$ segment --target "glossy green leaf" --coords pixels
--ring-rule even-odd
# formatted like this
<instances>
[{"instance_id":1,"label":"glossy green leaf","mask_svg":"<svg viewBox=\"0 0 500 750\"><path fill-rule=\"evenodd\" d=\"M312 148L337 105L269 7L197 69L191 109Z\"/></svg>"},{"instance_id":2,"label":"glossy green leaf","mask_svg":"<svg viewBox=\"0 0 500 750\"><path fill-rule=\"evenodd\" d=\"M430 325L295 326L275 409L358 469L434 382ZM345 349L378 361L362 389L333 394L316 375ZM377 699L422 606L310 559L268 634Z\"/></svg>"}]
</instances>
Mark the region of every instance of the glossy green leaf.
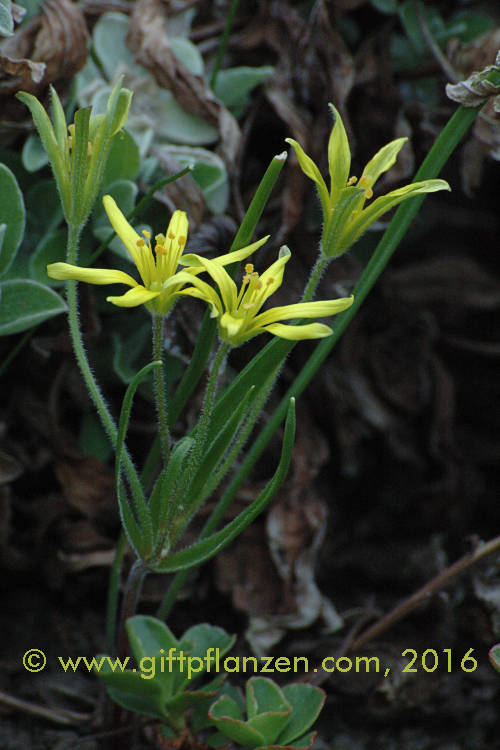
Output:
<instances>
[{"instance_id":1,"label":"glossy green leaf","mask_svg":"<svg viewBox=\"0 0 500 750\"><path fill-rule=\"evenodd\" d=\"M271 679L260 677L255 677L248 680L246 687L246 700L247 718L251 719L262 713L268 711L275 712L290 713L291 707L287 701L278 685Z\"/></svg>"},{"instance_id":2,"label":"glossy green leaf","mask_svg":"<svg viewBox=\"0 0 500 750\"><path fill-rule=\"evenodd\" d=\"M254 749L267 743L263 734L240 719L236 718L235 714L238 710L235 702L227 696L222 696L210 708L209 715L217 729L232 740L247 748Z\"/></svg>"},{"instance_id":3,"label":"glossy green leaf","mask_svg":"<svg viewBox=\"0 0 500 750\"><path fill-rule=\"evenodd\" d=\"M161 682L143 677L139 671L126 670L122 671L118 669L113 672L109 664L103 661L101 668L97 672L99 678L105 683L107 691L113 701L127 710L160 719L166 719L163 709L164 697ZM104 657L95 657L99 659Z\"/></svg>"},{"instance_id":4,"label":"glossy green leaf","mask_svg":"<svg viewBox=\"0 0 500 750\"><path fill-rule=\"evenodd\" d=\"M284 729L278 737L278 743L282 745L288 745L310 729L318 717L325 703L326 695L323 690L313 685L296 683L283 687L283 693L286 699L292 708L292 713Z\"/></svg>"},{"instance_id":5,"label":"glossy green leaf","mask_svg":"<svg viewBox=\"0 0 500 750\"><path fill-rule=\"evenodd\" d=\"M254 501L231 522L221 530L183 550L170 555L156 565L156 569L165 572L171 572L195 566L209 559L226 546L248 526L264 509L283 483L289 468L293 446L295 431L295 408L294 399L290 400L282 447L281 459L274 476Z\"/></svg>"},{"instance_id":6,"label":"glossy green leaf","mask_svg":"<svg viewBox=\"0 0 500 750\"><path fill-rule=\"evenodd\" d=\"M189 649L191 657L195 657L199 659L203 662L203 670L198 674L210 673L217 669L216 658L222 658L225 654L229 652L236 642L236 636L232 636L227 633L222 628L210 625L206 623L202 623L191 627L183 634L180 644L180 648L185 651ZM175 687L176 691L183 689L188 683L190 678L186 670L180 670L175 681ZM208 659L210 659L210 669L208 669Z\"/></svg>"},{"instance_id":7,"label":"glossy green leaf","mask_svg":"<svg viewBox=\"0 0 500 750\"><path fill-rule=\"evenodd\" d=\"M6 165L0 163L0 225L5 224L6 228L3 234L3 239L0 252L0 276L5 273L13 262L24 233L26 213L22 194L14 174Z\"/></svg>"},{"instance_id":8,"label":"glossy green leaf","mask_svg":"<svg viewBox=\"0 0 500 750\"><path fill-rule=\"evenodd\" d=\"M67 310L66 303L58 294L48 287L30 279L18 279L0 282L0 335L8 335L21 332L41 323L46 320Z\"/></svg>"},{"instance_id":9,"label":"glossy green leaf","mask_svg":"<svg viewBox=\"0 0 500 750\"><path fill-rule=\"evenodd\" d=\"M179 649L179 642L165 623L155 617L143 615L137 615L128 619L126 625L126 629L132 650L136 659L139 660L144 657L155 656L161 653L162 648L166 652L172 648Z\"/></svg>"}]
</instances>

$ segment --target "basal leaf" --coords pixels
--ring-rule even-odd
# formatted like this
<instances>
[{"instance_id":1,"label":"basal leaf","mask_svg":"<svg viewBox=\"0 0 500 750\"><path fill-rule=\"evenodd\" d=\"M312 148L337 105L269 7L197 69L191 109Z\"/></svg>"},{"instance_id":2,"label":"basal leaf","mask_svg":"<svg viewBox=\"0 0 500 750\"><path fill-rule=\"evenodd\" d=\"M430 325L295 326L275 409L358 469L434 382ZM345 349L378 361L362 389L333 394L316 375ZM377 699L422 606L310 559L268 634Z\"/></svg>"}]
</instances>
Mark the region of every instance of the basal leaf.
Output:
<instances>
[{"instance_id":1,"label":"basal leaf","mask_svg":"<svg viewBox=\"0 0 500 750\"><path fill-rule=\"evenodd\" d=\"M18 279L1 282L0 286L1 295L0 300L0 335L8 335L24 331L46 320L67 310L66 303L58 294L48 287L38 282L28 279Z\"/></svg>"}]
</instances>

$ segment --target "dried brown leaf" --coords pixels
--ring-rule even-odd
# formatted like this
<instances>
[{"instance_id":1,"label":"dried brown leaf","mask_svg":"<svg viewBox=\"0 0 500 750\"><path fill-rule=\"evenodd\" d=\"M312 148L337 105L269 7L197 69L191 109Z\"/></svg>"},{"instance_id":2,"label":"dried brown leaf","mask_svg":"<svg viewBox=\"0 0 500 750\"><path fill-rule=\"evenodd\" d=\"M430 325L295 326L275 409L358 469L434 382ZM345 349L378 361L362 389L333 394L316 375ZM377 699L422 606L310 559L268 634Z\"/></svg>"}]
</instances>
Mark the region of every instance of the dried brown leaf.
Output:
<instances>
[{"instance_id":1,"label":"dried brown leaf","mask_svg":"<svg viewBox=\"0 0 500 750\"><path fill-rule=\"evenodd\" d=\"M22 85L26 91L37 94L51 83L62 80L68 83L86 62L88 34L82 10L78 5L67 0L48 0L41 7L41 13L32 19L11 37L3 42L0 48L3 72L8 75L7 80L1 82L1 90L17 91ZM15 76L15 81L10 80L10 76Z\"/></svg>"},{"instance_id":2,"label":"dried brown leaf","mask_svg":"<svg viewBox=\"0 0 500 750\"><path fill-rule=\"evenodd\" d=\"M233 166L241 137L239 127L234 117L215 97L202 77L194 74L176 57L171 48L168 37L168 7L159 0L139 0L135 4L131 19L127 42L138 63L150 70L159 86L171 91L179 105L186 111L201 118L218 129L220 134L222 154L229 168Z\"/></svg>"}]
</instances>

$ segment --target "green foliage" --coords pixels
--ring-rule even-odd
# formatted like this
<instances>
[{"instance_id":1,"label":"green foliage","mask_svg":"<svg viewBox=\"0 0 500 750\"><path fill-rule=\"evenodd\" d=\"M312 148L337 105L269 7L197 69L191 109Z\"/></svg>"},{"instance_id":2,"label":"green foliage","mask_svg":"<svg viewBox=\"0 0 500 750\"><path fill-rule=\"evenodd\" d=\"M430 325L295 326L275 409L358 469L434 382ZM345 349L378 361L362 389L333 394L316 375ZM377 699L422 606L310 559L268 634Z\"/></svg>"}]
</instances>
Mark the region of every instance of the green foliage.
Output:
<instances>
[{"instance_id":1,"label":"green foliage","mask_svg":"<svg viewBox=\"0 0 500 750\"><path fill-rule=\"evenodd\" d=\"M232 648L236 640L234 636L229 636L223 629L205 624L196 625L188 629L178 641L169 628L160 620L147 616L135 616L127 620L126 629L137 666L134 670L113 670L109 662L103 662L103 668L98 671L99 678L103 680L111 698L122 707L164 721L178 731L185 726L187 709L216 695L220 688L224 678L220 675L196 688L191 688L192 684L216 668L216 658L220 658Z\"/></svg>"},{"instance_id":2,"label":"green foliage","mask_svg":"<svg viewBox=\"0 0 500 750\"><path fill-rule=\"evenodd\" d=\"M12 5L11 0L0 0L0 36L11 36L13 32L14 27L12 15Z\"/></svg>"},{"instance_id":3,"label":"green foliage","mask_svg":"<svg viewBox=\"0 0 500 750\"><path fill-rule=\"evenodd\" d=\"M489 654L489 658L492 665L499 673L500 671L500 644L497 644L490 648Z\"/></svg>"},{"instance_id":4,"label":"green foliage","mask_svg":"<svg viewBox=\"0 0 500 750\"><path fill-rule=\"evenodd\" d=\"M46 320L67 310L67 306L58 294L46 286L30 279L20 279L0 282L0 335L9 335L24 331Z\"/></svg>"},{"instance_id":5,"label":"green foliage","mask_svg":"<svg viewBox=\"0 0 500 750\"><path fill-rule=\"evenodd\" d=\"M274 68L270 66L251 67L247 66L243 66L222 70L218 73L214 89L214 93L227 107L233 111L236 116L241 116L248 105L249 101L249 95L254 88L270 79L274 73Z\"/></svg>"},{"instance_id":6,"label":"green foliage","mask_svg":"<svg viewBox=\"0 0 500 750\"><path fill-rule=\"evenodd\" d=\"M325 700L325 694L321 689L307 684L295 684L286 686L282 689L270 679L259 677L254 677L249 679L246 685L246 721L243 703L226 694L219 697L211 707L208 715L220 733L229 739L251 750L270 750L270 748L289 747L299 748L305 750L311 747L316 733L305 734L317 719Z\"/></svg>"},{"instance_id":7,"label":"green foliage","mask_svg":"<svg viewBox=\"0 0 500 750\"><path fill-rule=\"evenodd\" d=\"M34 278L25 278L26 263L22 259L19 265L22 272L20 277L17 273L16 258L24 235L26 223L26 214L23 197L16 178L9 168L0 163L0 193L2 197L0 204L0 277L4 277L0 284L0 335L10 335L24 331L54 316L66 311L67 307L62 298L41 281Z\"/></svg>"},{"instance_id":8,"label":"green foliage","mask_svg":"<svg viewBox=\"0 0 500 750\"><path fill-rule=\"evenodd\" d=\"M14 259L24 234L26 213L22 194L15 177L9 168L0 163L0 194L2 198L0 204L0 225L2 233L0 237L0 277L8 270Z\"/></svg>"}]
</instances>

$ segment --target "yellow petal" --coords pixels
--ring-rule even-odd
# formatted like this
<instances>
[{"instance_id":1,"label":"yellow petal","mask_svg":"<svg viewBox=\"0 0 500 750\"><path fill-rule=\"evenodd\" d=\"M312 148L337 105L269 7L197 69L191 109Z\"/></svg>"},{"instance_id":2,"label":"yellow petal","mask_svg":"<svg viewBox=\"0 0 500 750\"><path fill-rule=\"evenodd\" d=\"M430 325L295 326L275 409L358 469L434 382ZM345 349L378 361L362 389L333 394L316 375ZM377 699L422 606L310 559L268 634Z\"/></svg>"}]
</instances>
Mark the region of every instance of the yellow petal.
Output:
<instances>
[{"instance_id":1,"label":"yellow petal","mask_svg":"<svg viewBox=\"0 0 500 750\"><path fill-rule=\"evenodd\" d=\"M324 180L318 168L311 158L305 153L298 142L290 138L285 139L294 149L297 159L302 170L306 175L316 183L325 219L328 214L330 203L328 190Z\"/></svg>"},{"instance_id":2,"label":"yellow petal","mask_svg":"<svg viewBox=\"0 0 500 750\"><path fill-rule=\"evenodd\" d=\"M366 164L359 182L360 187L371 189L380 176L394 165L398 154L408 138L404 137L392 141L378 151L372 159Z\"/></svg>"},{"instance_id":3,"label":"yellow petal","mask_svg":"<svg viewBox=\"0 0 500 750\"><path fill-rule=\"evenodd\" d=\"M47 265L47 273L50 278L61 280L73 280L85 282L97 285L103 285L115 283L122 283L134 287L138 285L136 281L129 275L123 271L111 269L100 269L80 267L61 262Z\"/></svg>"},{"instance_id":4,"label":"yellow petal","mask_svg":"<svg viewBox=\"0 0 500 750\"><path fill-rule=\"evenodd\" d=\"M114 200L110 195L103 196L103 204L111 225L129 252L135 264L139 267L138 261L137 242L142 239L132 227L126 219Z\"/></svg>"},{"instance_id":5,"label":"yellow petal","mask_svg":"<svg viewBox=\"0 0 500 750\"><path fill-rule=\"evenodd\" d=\"M348 230L342 235L338 250L340 252L345 250L351 246L366 230L371 225L392 208L408 198L421 193L425 193L434 192L442 190L450 190L450 186L445 180L439 179L432 179L410 184L381 196L371 203L352 220L348 227Z\"/></svg>"},{"instance_id":6,"label":"yellow petal","mask_svg":"<svg viewBox=\"0 0 500 750\"><path fill-rule=\"evenodd\" d=\"M335 122L330 135L328 146L328 159L331 184L330 193L330 197L333 203L337 201L341 191L345 188L349 177L351 162L351 155L347 135L340 115L334 105L330 103L330 107L335 117Z\"/></svg>"},{"instance_id":7,"label":"yellow petal","mask_svg":"<svg viewBox=\"0 0 500 750\"><path fill-rule=\"evenodd\" d=\"M242 261L248 257L263 245L269 239L270 235L268 235L263 238L241 249L224 254L210 260L223 266ZM197 274L204 270L198 259L200 256L190 253L185 253L179 260L180 265L193 267L192 272Z\"/></svg>"},{"instance_id":8,"label":"yellow petal","mask_svg":"<svg viewBox=\"0 0 500 750\"><path fill-rule=\"evenodd\" d=\"M332 329L323 324L317 323L313 323L300 326L286 325L278 323L274 323L265 327L265 330L281 338L298 341L298 340L315 339L327 337L332 333Z\"/></svg>"},{"instance_id":9,"label":"yellow petal","mask_svg":"<svg viewBox=\"0 0 500 750\"><path fill-rule=\"evenodd\" d=\"M106 297L107 301L117 306L127 308L136 307L146 303L159 296L161 292L153 292L139 285L132 289L131 289L121 296L112 296Z\"/></svg>"},{"instance_id":10,"label":"yellow petal","mask_svg":"<svg viewBox=\"0 0 500 750\"><path fill-rule=\"evenodd\" d=\"M291 252L287 246L281 246L278 259L260 276L260 281L262 285L262 290L258 296L259 308L282 284L285 264L290 260Z\"/></svg>"},{"instance_id":11,"label":"yellow petal","mask_svg":"<svg viewBox=\"0 0 500 750\"><path fill-rule=\"evenodd\" d=\"M216 291L208 284L194 275L190 280L193 286L192 287L188 287L177 293L190 296L201 299L209 304L211 308L211 317L215 317L223 314L223 309L220 298ZM181 272L176 276L188 276L187 272L185 273Z\"/></svg>"},{"instance_id":12,"label":"yellow petal","mask_svg":"<svg viewBox=\"0 0 500 750\"><path fill-rule=\"evenodd\" d=\"M255 325L262 326L266 326L277 321L298 318L314 318L330 316L341 312L351 306L355 298L351 295L350 297L335 299L337 300L316 301L305 303L299 303L272 308L258 315L254 320Z\"/></svg>"},{"instance_id":13,"label":"yellow petal","mask_svg":"<svg viewBox=\"0 0 500 750\"><path fill-rule=\"evenodd\" d=\"M194 257L196 261L208 273L218 286L224 306L227 311L232 311L236 307L237 291L235 283L224 268L218 263L214 261L195 254ZM196 285L194 280L195 276L192 283Z\"/></svg>"}]
</instances>

